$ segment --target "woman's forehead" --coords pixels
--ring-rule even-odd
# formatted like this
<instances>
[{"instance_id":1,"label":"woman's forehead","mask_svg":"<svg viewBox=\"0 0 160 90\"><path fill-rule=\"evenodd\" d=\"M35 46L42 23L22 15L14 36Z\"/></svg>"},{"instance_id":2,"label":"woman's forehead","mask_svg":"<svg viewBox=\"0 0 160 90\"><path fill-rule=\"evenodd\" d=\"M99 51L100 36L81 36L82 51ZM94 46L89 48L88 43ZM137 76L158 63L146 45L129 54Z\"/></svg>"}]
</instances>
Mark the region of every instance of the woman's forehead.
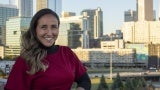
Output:
<instances>
[{"instance_id":1,"label":"woman's forehead","mask_svg":"<svg viewBox=\"0 0 160 90\"><path fill-rule=\"evenodd\" d=\"M58 24L58 19L54 16L51 14L47 14L43 16L38 20L38 23L53 23Z\"/></svg>"}]
</instances>

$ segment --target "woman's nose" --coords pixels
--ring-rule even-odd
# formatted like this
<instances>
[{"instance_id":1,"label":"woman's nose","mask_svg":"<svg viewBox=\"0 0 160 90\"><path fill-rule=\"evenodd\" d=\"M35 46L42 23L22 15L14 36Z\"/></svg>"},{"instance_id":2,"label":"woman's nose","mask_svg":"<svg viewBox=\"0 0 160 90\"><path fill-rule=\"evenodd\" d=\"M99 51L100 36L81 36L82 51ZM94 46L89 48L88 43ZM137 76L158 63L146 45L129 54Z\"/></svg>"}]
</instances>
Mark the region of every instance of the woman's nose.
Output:
<instances>
[{"instance_id":1,"label":"woman's nose","mask_svg":"<svg viewBox=\"0 0 160 90\"><path fill-rule=\"evenodd\" d=\"M47 35L52 35L52 29L48 28L47 31Z\"/></svg>"}]
</instances>

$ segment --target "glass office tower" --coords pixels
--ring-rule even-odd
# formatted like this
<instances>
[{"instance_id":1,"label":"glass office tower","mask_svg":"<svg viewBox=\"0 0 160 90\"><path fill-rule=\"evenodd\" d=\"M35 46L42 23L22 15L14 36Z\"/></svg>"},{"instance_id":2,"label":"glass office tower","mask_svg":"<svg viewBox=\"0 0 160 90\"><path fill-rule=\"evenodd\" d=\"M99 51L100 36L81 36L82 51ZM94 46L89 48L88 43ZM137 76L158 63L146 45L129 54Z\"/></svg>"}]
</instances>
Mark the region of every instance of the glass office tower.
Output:
<instances>
[{"instance_id":1,"label":"glass office tower","mask_svg":"<svg viewBox=\"0 0 160 90\"><path fill-rule=\"evenodd\" d=\"M40 11L38 10L45 8L49 8L56 12L60 17L62 10L62 0L37 0L36 3L36 11Z\"/></svg>"}]
</instances>

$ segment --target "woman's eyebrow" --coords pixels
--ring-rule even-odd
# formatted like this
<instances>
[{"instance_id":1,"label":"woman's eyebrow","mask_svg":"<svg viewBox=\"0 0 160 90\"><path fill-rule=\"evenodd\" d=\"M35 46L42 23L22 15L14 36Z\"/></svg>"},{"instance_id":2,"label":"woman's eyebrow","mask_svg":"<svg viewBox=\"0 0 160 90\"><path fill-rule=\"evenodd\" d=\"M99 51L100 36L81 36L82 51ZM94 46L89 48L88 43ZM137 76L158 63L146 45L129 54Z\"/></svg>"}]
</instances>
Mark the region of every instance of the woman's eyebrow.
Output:
<instances>
[{"instance_id":1,"label":"woman's eyebrow","mask_svg":"<svg viewBox=\"0 0 160 90\"><path fill-rule=\"evenodd\" d=\"M41 26L48 26L46 24L42 24Z\"/></svg>"}]
</instances>

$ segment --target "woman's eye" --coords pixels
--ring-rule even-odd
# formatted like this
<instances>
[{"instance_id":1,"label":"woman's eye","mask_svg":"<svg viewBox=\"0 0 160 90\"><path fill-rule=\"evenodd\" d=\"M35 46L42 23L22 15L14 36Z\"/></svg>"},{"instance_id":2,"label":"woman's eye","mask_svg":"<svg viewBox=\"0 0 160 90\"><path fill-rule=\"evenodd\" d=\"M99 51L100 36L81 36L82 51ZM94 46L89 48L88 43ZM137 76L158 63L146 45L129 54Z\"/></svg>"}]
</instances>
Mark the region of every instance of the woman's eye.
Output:
<instances>
[{"instance_id":1,"label":"woman's eye","mask_svg":"<svg viewBox=\"0 0 160 90\"><path fill-rule=\"evenodd\" d=\"M54 29L57 29L59 27L56 25L52 25L53 30Z\"/></svg>"},{"instance_id":2,"label":"woman's eye","mask_svg":"<svg viewBox=\"0 0 160 90\"><path fill-rule=\"evenodd\" d=\"M46 29L46 26L43 26L40 28L45 29Z\"/></svg>"}]
</instances>

